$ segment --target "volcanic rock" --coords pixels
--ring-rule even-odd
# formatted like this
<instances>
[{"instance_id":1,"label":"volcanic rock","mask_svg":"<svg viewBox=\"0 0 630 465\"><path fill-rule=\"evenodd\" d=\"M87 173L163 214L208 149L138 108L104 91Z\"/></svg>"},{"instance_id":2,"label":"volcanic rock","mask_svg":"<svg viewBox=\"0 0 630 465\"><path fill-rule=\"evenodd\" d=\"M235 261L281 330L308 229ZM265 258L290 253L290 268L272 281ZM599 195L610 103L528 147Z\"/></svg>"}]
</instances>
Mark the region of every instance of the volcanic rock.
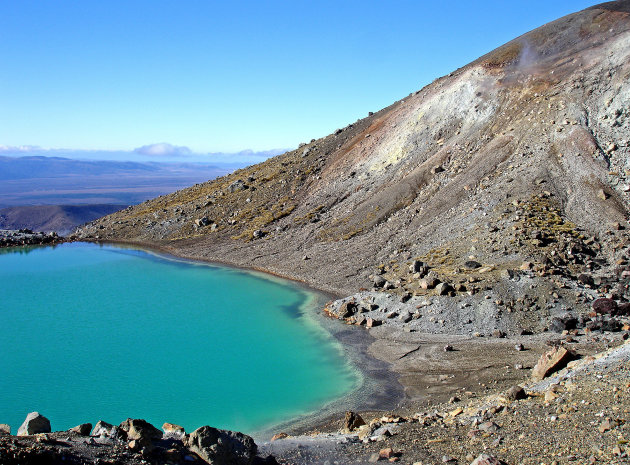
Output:
<instances>
[{"instance_id":1,"label":"volcanic rock","mask_svg":"<svg viewBox=\"0 0 630 465\"><path fill-rule=\"evenodd\" d=\"M92 429L92 424L90 423L83 423L68 430L69 432L73 432L78 434L82 436L89 436Z\"/></svg>"},{"instance_id":2,"label":"volcanic rock","mask_svg":"<svg viewBox=\"0 0 630 465\"><path fill-rule=\"evenodd\" d=\"M535 380L542 380L550 374L563 368L570 361L574 358L575 354L571 351L563 347L559 346L554 348L542 355L532 371L532 378Z\"/></svg>"},{"instance_id":3,"label":"volcanic rock","mask_svg":"<svg viewBox=\"0 0 630 465\"><path fill-rule=\"evenodd\" d=\"M221 465L249 465L252 463L257 451L257 447L254 441L251 437L238 432L217 429L209 426L203 426L192 432L185 441L187 446L210 464Z\"/></svg>"}]
</instances>

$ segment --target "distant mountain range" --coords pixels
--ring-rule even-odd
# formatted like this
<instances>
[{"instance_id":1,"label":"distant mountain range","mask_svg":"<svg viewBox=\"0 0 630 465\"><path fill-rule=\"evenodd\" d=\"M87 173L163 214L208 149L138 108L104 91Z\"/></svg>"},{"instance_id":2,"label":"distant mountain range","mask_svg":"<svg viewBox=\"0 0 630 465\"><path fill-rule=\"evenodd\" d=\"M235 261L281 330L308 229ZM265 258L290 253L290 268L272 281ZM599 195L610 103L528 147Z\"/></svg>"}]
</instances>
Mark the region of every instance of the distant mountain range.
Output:
<instances>
[{"instance_id":1,"label":"distant mountain range","mask_svg":"<svg viewBox=\"0 0 630 465\"><path fill-rule=\"evenodd\" d=\"M55 157L32 156L22 157L10 157L0 156L0 207L49 204L54 205L110 204L135 204L155 196L175 191L188 185L209 180L230 172L234 167L221 166L199 163L172 163L109 161L89 161Z\"/></svg>"},{"instance_id":2,"label":"distant mountain range","mask_svg":"<svg viewBox=\"0 0 630 465\"><path fill-rule=\"evenodd\" d=\"M0 229L28 229L47 232L54 231L62 235L66 235L73 230L76 226L96 219L127 207L126 205L98 204L96 205L50 205L9 207L0 210Z\"/></svg>"},{"instance_id":3,"label":"distant mountain range","mask_svg":"<svg viewBox=\"0 0 630 465\"><path fill-rule=\"evenodd\" d=\"M174 162L169 163L124 161L80 160L61 157L33 156L16 157L0 156L0 224L0 228L9 229L29 228L34 230L55 231L62 234L83 223L153 197L173 192L189 185L207 181L228 173L240 166L238 162L217 164Z\"/></svg>"}]
</instances>

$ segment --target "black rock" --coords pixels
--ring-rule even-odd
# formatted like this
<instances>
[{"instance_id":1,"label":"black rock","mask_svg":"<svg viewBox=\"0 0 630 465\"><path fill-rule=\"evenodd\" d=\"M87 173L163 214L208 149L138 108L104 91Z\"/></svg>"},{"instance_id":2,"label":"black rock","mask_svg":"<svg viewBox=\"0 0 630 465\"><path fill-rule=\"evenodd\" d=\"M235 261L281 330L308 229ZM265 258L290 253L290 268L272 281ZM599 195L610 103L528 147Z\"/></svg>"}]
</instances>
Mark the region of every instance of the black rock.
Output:
<instances>
[{"instance_id":1,"label":"black rock","mask_svg":"<svg viewBox=\"0 0 630 465\"><path fill-rule=\"evenodd\" d=\"M478 262L473 260L469 260L464 263L464 267L469 270L472 270L480 268L482 266L481 263Z\"/></svg>"}]
</instances>

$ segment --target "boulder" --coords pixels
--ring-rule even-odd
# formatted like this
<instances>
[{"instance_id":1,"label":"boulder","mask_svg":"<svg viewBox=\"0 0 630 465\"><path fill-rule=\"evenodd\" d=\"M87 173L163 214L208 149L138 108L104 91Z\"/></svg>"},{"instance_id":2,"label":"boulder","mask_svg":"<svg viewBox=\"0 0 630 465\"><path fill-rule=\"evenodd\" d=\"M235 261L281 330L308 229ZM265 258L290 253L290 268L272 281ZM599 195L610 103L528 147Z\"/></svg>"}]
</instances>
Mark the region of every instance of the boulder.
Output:
<instances>
[{"instance_id":1,"label":"boulder","mask_svg":"<svg viewBox=\"0 0 630 465\"><path fill-rule=\"evenodd\" d=\"M109 437L111 438L118 437L120 433L120 429L116 426L115 426L103 421L98 421L91 433L91 436Z\"/></svg>"},{"instance_id":2,"label":"boulder","mask_svg":"<svg viewBox=\"0 0 630 465\"><path fill-rule=\"evenodd\" d=\"M426 264L421 261L417 260L414 260L411 264L409 268L410 272L413 273L419 273L422 275L427 273L428 267Z\"/></svg>"},{"instance_id":3,"label":"boulder","mask_svg":"<svg viewBox=\"0 0 630 465\"><path fill-rule=\"evenodd\" d=\"M438 284L435 288L438 295L446 295L450 293L453 289L451 285L445 282L443 282Z\"/></svg>"},{"instance_id":4,"label":"boulder","mask_svg":"<svg viewBox=\"0 0 630 465\"><path fill-rule=\"evenodd\" d=\"M622 303L617 306L616 315L621 316L630 316L630 303Z\"/></svg>"},{"instance_id":5,"label":"boulder","mask_svg":"<svg viewBox=\"0 0 630 465\"><path fill-rule=\"evenodd\" d=\"M89 436L92 429L92 424L90 423L86 423L73 427L67 431L72 432L78 434L82 436Z\"/></svg>"},{"instance_id":6,"label":"boulder","mask_svg":"<svg viewBox=\"0 0 630 465\"><path fill-rule=\"evenodd\" d=\"M576 329L578 325L578 319L570 315L566 315L559 317L553 317L549 329L552 331L560 333L566 330Z\"/></svg>"},{"instance_id":7,"label":"boulder","mask_svg":"<svg viewBox=\"0 0 630 465\"><path fill-rule=\"evenodd\" d=\"M474 270L480 268L481 268L482 264L476 261L472 260L469 260L464 263L464 268L468 269L469 270Z\"/></svg>"},{"instance_id":8,"label":"boulder","mask_svg":"<svg viewBox=\"0 0 630 465\"><path fill-rule=\"evenodd\" d=\"M285 439L289 436L288 435L287 433L280 432L282 433L278 433L273 436L272 435L271 441L273 442L279 440Z\"/></svg>"},{"instance_id":9,"label":"boulder","mask_svg":"<svg viewBox=\"0 0 630 465\"><path fill-rule=\"evenodd\" d=\"M509 401L521 400L527 398L527 395L524 389L520 385L515 385L502 394L503 398Z\"/></svg>"},{"instance_id":10,"label":"boulder","mask_svg":"<svg viewBox=\"0 0 630 465\"><path fill-rule=\"evenodd\" d=\"M244 181L239 179L235 181L228 186L228 190L232 193L244 190L248 188Z\"/></svg>"},{"instance_id":11,"label":"boulder","mask_svg":"<svg viewBox=\"0 0 630 465\"><path fill-rule=\"evenodd\" d=\"M616 303L613 299L607 298L600 298L593 301L592 306L594 312L600 314L611 314L615 312L617 307Z\"/></svg>"},{"instance_id":12,"label":"boulder","mask_svg":"<svg viewBox=\"0 0 630 465\"><path fill-rule=\"evenodd\" d=\"M350 411L345 412L344 427L342 432L349 433L353 431L366 424L362 417L357 413Z\"/></svg>"},{"instance_id":13,"label":"boulder","mask_svg":"<svg viewBox=\"0 0 630 465\"><path fill-rule=\"evenodd\" d=\"M190 434L186 440L186 444L192 451L196 453L210 464L221 465L251 465L257 452L257 447L252 438L239 432L234 432L225 430L221 430L208 426L202 426Z\"/></svg>"},{"instance_id":14,"label":"boulder","mask_svg":"<svg viewBox=\"0 0 630 465\"><path fill-rule=\"evenodd\" d=\"M395 453L391 447L379 450L379 458L382 459L389 459L395 456Z\"/></svg>"},{"instance_id":15,"label":"boulder","mask_svg":"<svg viewBox=\"0 0 630 465\"><path fill-rule=\"evenodd\" d=\"M196 219L195 220L195 225L199 227L207 226L212 223L211 222L209 218L204 216L204 217Z\"/></svg>"},{"instance_id":16,"label":"boulder","mask_svg":"<svg viewBox=\"0 0 630 465\"><path fill-rule=\"evenodd\" d=\"M343 319L349 318L351 316L357 311L357 306L355 302L349 301L350 302L345 302L341 304L337 313L338 314L338 318Z\"/></svg>"},{"instance_id":17,"label":"boulder","mask_svg":"<svg viewBox=\"0 0 630 465\"><path fill-rule=\"evenodd\" d=\"M586 285L592 286L596 285L594 283L593 277L591 275L584 273L583 273L577 276L578 281Z\"/></svg>"},{"instance_id":18,"label":"boulder","mask_svg":"<svg viewBox=\"0 0 630 465\"><path fill-rule=\"evenodd\" d=\"M386 281L383 277L379 275L375 275L373 279L373 286L376 288L381 288L385 285Z\"/></svg>"},{"instance_id":19,"label":"boulder","mask_svg":"<svg viewBox=\"0 0 630 465\"><path fill-rule=\"evenodd\" d=\"M119 428L125 432L129 441L136 441L140 447L149 446L153 439L161 439L163 434L161 431L149 423L142 419L131 419L129 418L120 424Z\"/></svg>"},{"instance_id":20,"label":"boulder","mask_svg":"<svg viewBox=\"0 0 630 465\"><path fill-rule=\"evenodd\" d=\"M182 427L178 425L165 422L162 426L162 430L163 430L165 434L169 435L182 436L185 434L185 429Z\"/></svg>"},{"instance_id":21,"label":"boulder","mask_svg":"<svg viewBox=\"0 0 630 465\"><path fill-rule=\"evenodd\" d=\"M558 346L543 354L532 370L532 378L535 380L541 380L543 379L552 373L564 368L570 360L574 359L575 353L563 347Z\"/></svg>"},{"instance_id":22,"label":"boulder","mask_svg":"<svg viewBox=\"0 0 630 465\"><path fill-rule=\"evenodd\" d=\"M0 424L0 434L5 434L10 435L11 433L11 429L9 425L7 424Z\"/></svg>"},{"instance_id":23,"label":"boulder","mask_svg":"<svg viewBox=\"0 0 630 465\"><path fill-rule=\"evenodd\" d=\"M41 433L47 433L51 432L51 428L49 420L45 417L37 412L32 412L27 415L25 420L18 430L17 436L23 436L36 434Z\"/></svg>"},{"instance_id":24,"label":"boulder","mask_svg":"<svg viewBox=\"0 0 630 465\"><path fill-rule=\"evenodd\" d=\"M427 277L419 281L419 284L422 289L432 289L436 287L440 282L435 276L428 275Z\"/></svg>"},{"instance_id":25,"label":"boulder","mask_svg":"<svg viewBox=\"0 0 630 465\"><path fill-rule=\"evenodd\" d=\"M375 327L381 325L382 323L382 321L368 317L366 321L366 327L369 328Z\"/></svg>"}]
</instances>

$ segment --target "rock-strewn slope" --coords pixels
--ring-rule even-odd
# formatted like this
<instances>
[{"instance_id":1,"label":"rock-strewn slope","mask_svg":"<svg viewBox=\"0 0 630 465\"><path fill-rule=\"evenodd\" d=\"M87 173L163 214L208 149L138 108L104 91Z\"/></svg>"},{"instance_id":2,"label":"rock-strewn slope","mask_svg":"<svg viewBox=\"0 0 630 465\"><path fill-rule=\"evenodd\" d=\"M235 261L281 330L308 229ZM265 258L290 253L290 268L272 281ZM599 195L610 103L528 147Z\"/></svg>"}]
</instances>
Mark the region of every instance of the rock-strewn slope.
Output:
<instances>
[{"instance_id":1,"label":"rock-strewn slope","mask_svg":"<svg viewBox=\"0 0 630 465\"><path fill-rule=\"evenodd\" d=\"M350 293L371 285L371 277L378 266L403 266L418 256L452 276L470 257L497 270L518 268L525 260L542 272L554 266L575 277L583 271L607 269L627 251L624 227L628 218L630 111L630 2L610 2L566 17L524 35L380 111L288 153L218 179L148 201L82 227L77 234L79 238L128 241L169 247L179 254L261 268L309 282L338 293Z\"/></svg>"}]
</instances>

